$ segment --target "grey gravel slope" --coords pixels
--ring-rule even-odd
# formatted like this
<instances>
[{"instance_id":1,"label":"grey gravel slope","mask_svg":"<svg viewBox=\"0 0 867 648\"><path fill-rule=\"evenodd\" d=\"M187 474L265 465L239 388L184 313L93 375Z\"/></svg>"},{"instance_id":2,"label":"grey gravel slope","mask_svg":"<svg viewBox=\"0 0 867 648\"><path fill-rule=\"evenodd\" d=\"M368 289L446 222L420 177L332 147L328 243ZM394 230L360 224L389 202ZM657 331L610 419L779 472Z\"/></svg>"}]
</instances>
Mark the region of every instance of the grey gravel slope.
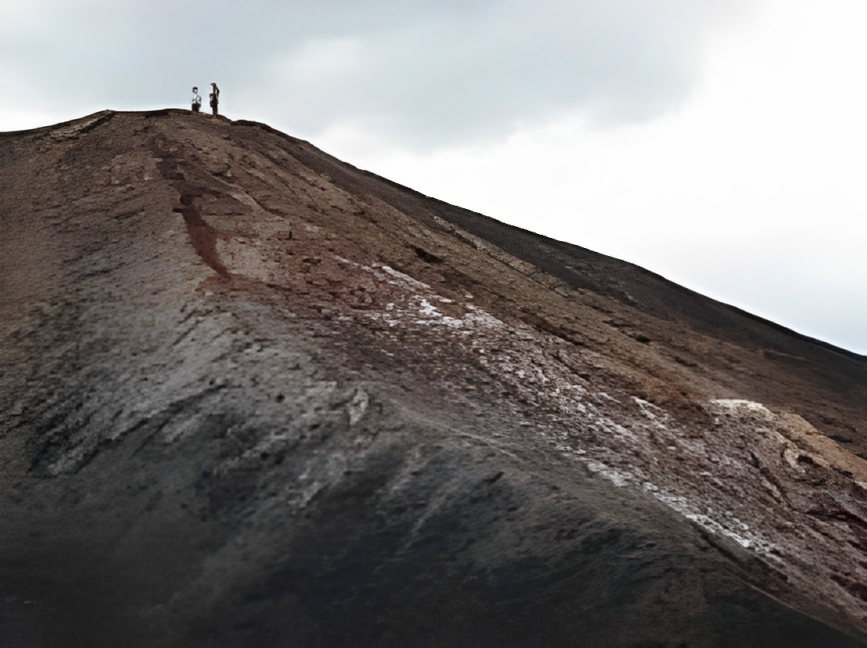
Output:
<instances>
[{"instance_id":1,"label":"grey gravel slope","mask_svg":"<svg viewBox=\"0 0 867 648\"><path fill-rule=\"evenodd\" d=\"M165 111L154 113L105 113L38 131L0 135L0 322L0 489L0 635L11 646L863 646L863 565L858 565L864 526L863 461L852 448L863 443L863 360L734 313L776 344L798 352L846 387L839 398L811 371L779 371L765 353L688 315L708 303L688 293L669 311L651 293L608 289L611 273L571 283L516 246L532 235L516 231L487 235L475 219L335 161L312 147L254 124ZM807 393L823 393L829 428L823 434L795 404ZM647 281L638 268L604 260L632 283ZM830 357L842 357L850 372L833 367Z\"/></svg>"}]
</instances>

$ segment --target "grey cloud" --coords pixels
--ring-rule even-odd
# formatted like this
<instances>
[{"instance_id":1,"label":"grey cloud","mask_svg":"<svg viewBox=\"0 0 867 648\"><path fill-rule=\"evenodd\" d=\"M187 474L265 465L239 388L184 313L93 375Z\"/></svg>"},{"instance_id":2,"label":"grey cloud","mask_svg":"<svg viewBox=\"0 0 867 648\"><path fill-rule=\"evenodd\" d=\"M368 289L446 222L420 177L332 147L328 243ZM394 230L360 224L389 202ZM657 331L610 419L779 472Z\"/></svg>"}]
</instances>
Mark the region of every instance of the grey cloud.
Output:
<instances>
[{"instance_id":1,"label":"grey cloud","mask_svg":"<svg viewBox=\"0 0 867 648\"><path fill-rule=\"evenodd\" d=\"M313 136L337 122L350 121L381 136L396 137L405 145L427 146L503 135L518 125L576 109L588 110L599 123L645 120L657 116L687 98L700 63L699 46L704 33L730 17L746 0L565 0L515 1L323 0L315 4L274 0L144 2L93 0L72 5L46 0L37 3L42 18L9 34L0 27L0 60L14 61L16 69L42 96L68 102L72 110L76 101L100 101L109 107L132 108L156 105L183 105L189 85L220 81L227 113L250 109L280 116L280 122L303 134Z\"/></svg>"}]
</instances>

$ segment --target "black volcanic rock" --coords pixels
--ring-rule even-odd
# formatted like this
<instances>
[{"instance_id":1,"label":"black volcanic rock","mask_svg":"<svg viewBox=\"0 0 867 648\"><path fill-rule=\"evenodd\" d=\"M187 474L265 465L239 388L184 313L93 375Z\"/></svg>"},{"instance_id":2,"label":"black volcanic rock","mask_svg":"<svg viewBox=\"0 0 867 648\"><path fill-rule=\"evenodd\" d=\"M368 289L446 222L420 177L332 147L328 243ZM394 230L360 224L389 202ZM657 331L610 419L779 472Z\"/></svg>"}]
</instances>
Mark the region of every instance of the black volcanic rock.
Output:
<instances>
[{"instance_id":1,"label":"black volcanic rock","mask_svg":"<svg viewBox=\"0 0 867 648\"><path fill-rule=\"evenodd\" d=\"M169 110L146 113L102 113L53 127L0 135L0 644L4 646L405 646L409 647L710 646L862 646L867 639L867 360L698 295L632 265L538 236L421 195L345 164L264 125Z\"/></svg>"}]
</instances>

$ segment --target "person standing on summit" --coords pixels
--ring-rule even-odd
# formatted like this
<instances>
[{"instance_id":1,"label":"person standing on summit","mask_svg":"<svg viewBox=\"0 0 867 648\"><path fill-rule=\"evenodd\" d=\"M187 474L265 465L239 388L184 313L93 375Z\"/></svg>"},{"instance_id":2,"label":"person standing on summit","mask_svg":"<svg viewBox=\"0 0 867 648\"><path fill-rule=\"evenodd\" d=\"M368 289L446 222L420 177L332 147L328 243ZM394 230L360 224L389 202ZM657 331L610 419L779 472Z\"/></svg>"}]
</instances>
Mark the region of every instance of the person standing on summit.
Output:
<instances>
[{"instance_id":1,"label":"person standing on summit","mask_svg":"<svg viewBox=\"0 0 867 648\"><path fill-rule=\"evenodd\" d=\"M216 116L218 115L218 111L219 95L220 91L216 83L211 82L212 90L209 96L210 100L210 106L212 110L213 115Z\"/></svg>"}]
</instances>

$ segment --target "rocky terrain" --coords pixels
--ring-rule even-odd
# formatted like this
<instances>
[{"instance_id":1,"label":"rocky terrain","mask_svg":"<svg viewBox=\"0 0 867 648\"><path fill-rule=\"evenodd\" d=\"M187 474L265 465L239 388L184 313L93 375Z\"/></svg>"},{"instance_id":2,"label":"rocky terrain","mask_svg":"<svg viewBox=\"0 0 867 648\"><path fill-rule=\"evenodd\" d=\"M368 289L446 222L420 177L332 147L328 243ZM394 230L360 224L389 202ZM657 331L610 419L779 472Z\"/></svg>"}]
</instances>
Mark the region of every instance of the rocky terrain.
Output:
<instances>
[{"instance_id":1,"label":"rocky terrain","mask_svg":"<svg viewBox=\"0 0 867 648\"><path fill-rule=\"evenodd\" d=\"M531 647L590 646L867 646L867 359L806 337L686 290L636 266L533 234L435 200L338 161L308 144L255 123L168 110L145 113L104 112L56 126L0 135L0 642L4 646L282 646Z\"/></svg>"}]
</instances>

